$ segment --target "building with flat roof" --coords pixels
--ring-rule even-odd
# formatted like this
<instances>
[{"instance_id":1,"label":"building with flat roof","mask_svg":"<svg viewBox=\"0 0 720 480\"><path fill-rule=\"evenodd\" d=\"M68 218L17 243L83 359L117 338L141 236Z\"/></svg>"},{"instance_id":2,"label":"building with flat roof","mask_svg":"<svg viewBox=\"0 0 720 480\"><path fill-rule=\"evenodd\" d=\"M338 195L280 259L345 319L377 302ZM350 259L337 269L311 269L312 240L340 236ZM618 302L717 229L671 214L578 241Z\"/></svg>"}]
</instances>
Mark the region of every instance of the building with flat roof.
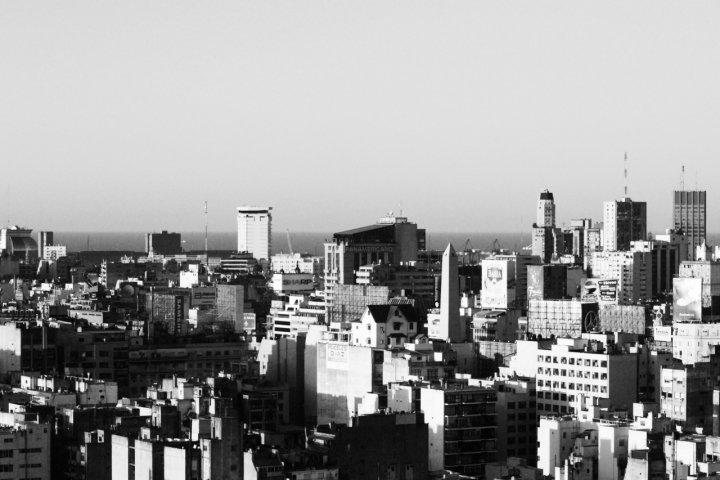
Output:
<instances>
[{"instance_id":1,"label":"building with flat roof","mask_svg":"<svg viewBox=\"0 0 720 480\"><path fill-rule=\"evenodd\" d=\"M449 381L439 386L425 385L420 390L420 402L429 430L429 471L449 470L464 475L478 477L485 474L485 465L495 463L497 459L497 415L496 411L497 393L495 389L477 384L470 385L468 380Z\"/></svg>"},{"instance_id":2,"label":"building with flat roof","mask_svg":"<svg viewBox=\"0 0 720 480\"><path fill-rule=\"evenodd\" d=\"M630 249L630 242L638 240L645 240L647 236L647 202L637 202L628 197L625 197L619 200L604 202L604 206L603 210L604 216L604 251L626 251Z\"/></svg>"},{"instance_id":3,"label":"building with flat roof","mask_svg":"<svg viewBox=\"0 0 720 480\"><path fill-rule=\"evenodd\" d=\"M706 191L673 191L673 225L675 229L681 229L687 235L689 242L687 246L686 258L690 260L696 260L696 248L701 245L706 236Z\"/></svg>"},{"instance_id":4,"label":"building with flat roof","mask_svg":"<svg viewBox=\"0 0 720 480\"><path fill-rule=\"evenodd\" d=\"M252 254L255 259L270 259L272 236L272 207L242 206L237 208L238 234L238 252L247 252Z\"/></svg>"},{"instance_id":5,"label":"building with flat roof","mask_svg":"<svg viewBox=\"0 0 720 480\"><path fill-rule=\"evenodd\" d=\"M32 229L23 228L16 225L12 225L5 228L0 229L0 252L4 250L16 257L27 262L37 259L40 253L38 249L38 243L31 237Z\"/></svg>"},{"instance_id":6,"label":"building with flat roof","mask_svg":"<svg viewBox=\"0 0 720 480\"><path fill-rule=\"evenodd\" d=\"M161 233L148 233L145 237L145 252L160 255L174 255L182 253L182 248L181 233L170 233L164 229Z\"/></svg>"},{"instance_id":7,"label":"building with flat roof","mask_svg":"<svg viewBox=\"0 0 720 480\"><path fill-rule=\"evenodd\" d=\"M340 232L334 234L331 240L325 243L325 281L326 295L331 303L334 286L338 284L352 284L356 283L355 273L364 265L381 263L394 265L417 260L419 248L422 236L415 223L410 223L406 217L395 217L390 215L380 219L376 224L368 226Z\"/></svg>"}]
</instances>

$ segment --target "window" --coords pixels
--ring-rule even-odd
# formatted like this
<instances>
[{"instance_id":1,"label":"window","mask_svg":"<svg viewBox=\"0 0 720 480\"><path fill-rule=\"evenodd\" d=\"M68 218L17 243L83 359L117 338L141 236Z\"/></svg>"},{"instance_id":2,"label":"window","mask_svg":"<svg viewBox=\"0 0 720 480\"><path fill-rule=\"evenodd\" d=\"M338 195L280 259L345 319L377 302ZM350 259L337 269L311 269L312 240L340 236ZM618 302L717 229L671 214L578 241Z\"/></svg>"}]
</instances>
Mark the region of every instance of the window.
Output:
<instances>
[{"instance_id":1,"label":"window","mask_svg":"<svg viewBox=\"0 0 720 480\"><path fill-rule=\"evenodd\" d=\"M13 456L13 450L0 450L0 458L12 458Z\"/></svg>"}]
</instances>

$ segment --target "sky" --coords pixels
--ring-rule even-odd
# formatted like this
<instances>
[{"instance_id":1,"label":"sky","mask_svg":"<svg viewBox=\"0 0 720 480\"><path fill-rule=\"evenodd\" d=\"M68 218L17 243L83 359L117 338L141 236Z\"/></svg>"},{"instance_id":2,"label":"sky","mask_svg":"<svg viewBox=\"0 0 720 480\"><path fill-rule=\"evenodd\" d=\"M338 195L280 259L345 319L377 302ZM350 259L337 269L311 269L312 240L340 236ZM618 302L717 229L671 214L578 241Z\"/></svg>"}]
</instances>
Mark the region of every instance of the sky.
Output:
<instances>
[{"instance_id":1,"label":"sky","mask_svg":"<svg viewBox=\"0 0 720 480\"><path fill-rule=\"evenodd\" d=\"M274 228L296 231L336 231L369 224L387 212L400 212L430 231L528 232L534 219L538 194L547 188L554 193L559 224L581 217L601 221L602 202L623 197L623 158L627 151L629 197L648 202L648 229L656 233L671 226L671 190L680 188L682 164L685 168L685 188L708 190L708 232L719 231L720 194L712 181L720 177L720 2L391 1L108 1L20 2L0 0L0 198L0 223L19 224L36 230L89 231L201 231L206 200L210 231L234 231L237 205L273 206Z\"/></svg>"}]
</instances>

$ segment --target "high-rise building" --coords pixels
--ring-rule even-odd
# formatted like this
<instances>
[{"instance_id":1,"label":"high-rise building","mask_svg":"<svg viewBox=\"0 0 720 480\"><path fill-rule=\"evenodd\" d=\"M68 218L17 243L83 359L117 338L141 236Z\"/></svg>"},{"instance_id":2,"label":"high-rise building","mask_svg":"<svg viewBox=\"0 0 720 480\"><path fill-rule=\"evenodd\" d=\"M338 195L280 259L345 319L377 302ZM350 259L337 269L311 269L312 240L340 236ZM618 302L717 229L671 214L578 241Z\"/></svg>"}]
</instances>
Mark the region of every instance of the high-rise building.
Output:
<instances>
[{"instance_id":1,"label":"high-rise building","mask_svg":"<svg viewBox=\"0 0 720 480\"><path fill-rule=\"evenodd\" d=\"M537 220L537 227L555 227L555 207L553 194L547 190L541 193L538 201Z\"/></svg>"},{"instance_id":2,"label":"high-rise building","mask_svg":"<svg viewBox=\"0 0 720 480\"><path fill-rule=\"evenodd\" d=\"M45 247L54 245L53 232L45 231L41 231L37 233L37 237L38 253L42 258L46 258L44 253L45 251Z\"/></svg>"},{"instance_id":3,"label":"high-rise building","mask_svg":"<svg viewBox=\"0 0 720 480\"><path fill-rule=\"evenodd\" d=\"M157 255L173 255L182 253L181 233L170 233L164 230L160 233L150 233L146 234L145 253L153 253Z\"/></svg>"},{"instance_id":4,"label":"high-rise building","mask_svg":"<svg viewBox=\"0 0 720 480\"><path fill-rule=\"evenodd\" d=\"M673 223L675 229L682 229L689 241L687 259L692 260L696 260L696 250L697 246L701 245L706 236L706 191L673 191Z\"/></svg>"},{"instance_id":5,"label":"high-rise building","mask_svg":"<svg viewBox=\"0 0 720 480\"><path fill-rule=\"evenodd\" d=\"M335 286L340 285L356 284L356 273L363 265L380 264L398 265L418 260L418 252L420 247L424 242L424 234L418 230L417 224L408 221L407 217L395 217L390 214L386 217L380 218L376 224L341 232L334 233L332 239L324 244L325 250L325 288L328 305L332 305Z\"/></svg>"},{"instance_id":6,"label":"high-rise building","mask_svg":"<svg viewBox=\"0 0 720 480\"><path fill-rule=\"evenodd\" d=\"M538 201L537 214L537 221L533 224L532 243L532 254L538 256L543 263L549 263L554 255L562 255L564 250L564 238L560 229L555 228L555 207L553 194L547 190L541 193Z\"/></svg>"},{"instance_id":7,"label":"high-rise building","mask_svg":"<svg viewBox=\"0 0 720 480\"><path fill-rule=\"evenodd\" d=\"M634 202L631 198L625 197L619 200L604 202L604 251L626 251L630 250L630 241L645 240L647 235L647 206L646 202Z\"/></svg>"},{"instance_id":8,"label":"high-rise building","mask_svg":"<svg viewBox=\"0 0 720 480\"><path fill-rule=\"evenodd\" d=\"M270 259L272 230L272 217L271 213L272 207L242 206L238 208L238 252L249 252L257 259Z\"/></svg>"}]
</instances>

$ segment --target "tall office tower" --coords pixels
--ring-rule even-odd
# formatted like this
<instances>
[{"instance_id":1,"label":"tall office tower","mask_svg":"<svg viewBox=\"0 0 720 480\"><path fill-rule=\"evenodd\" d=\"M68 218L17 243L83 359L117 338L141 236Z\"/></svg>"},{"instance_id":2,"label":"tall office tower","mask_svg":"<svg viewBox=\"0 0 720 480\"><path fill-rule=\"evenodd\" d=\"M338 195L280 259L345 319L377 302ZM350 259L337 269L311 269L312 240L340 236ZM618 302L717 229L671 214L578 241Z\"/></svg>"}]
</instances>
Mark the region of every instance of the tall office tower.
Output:
<instances>
[{"instance_id":1,"label":"tall office tower","mask_svg":"<svg viewBox=\"0 0 720 480\"><path fill-rule=\"evenodd\" d=\"M687 258L691 260L695 260L697 247L701 245L706 236L706 191L673 191L673 223L675 229L681 228L689 240Z\"/></svg>"},{"instance_id":2,"label":"tall office tower","mask_svg":"<svg viewBox=\"0 0 720 480\"><path fill-rule=\"evenodd\" d=\"M630 251L630 242L640 240L645 240L647 235L647 206L646 202L635 202L627 196L619 200L604 202L604 244L603 246L605 251Z\"/></svg>"},{"instance_id":3,"label":"tall office tower","mask_svg":"<svg viewBox=\"0 0 720 480\"><path fill-rule=\"evenodd\" d=\"M160 233L150 233L146 234L145 249L146 253L153 253L159 255L174 255L182 253L182 248L181 233L170 233L164 230Z\"/></svg>"},{"instance_id":4,"label":"tall office tower","mask_svg":"<svg viewBox=\"0 0 720 480\"><path fill-rule=\"evenodd\" d=\"M243 206L238 207L238 252L248 252L252 254L255 259L270 259L272 223L271 207Z\"/></svg>"},{"instance_id":5,"label":"tall office tower","mask_svg":"<svg viewBox=\"0 0 720 480\"><path fill-rule=\"evenodd\" d=\"M553 194L547 190L541 193L538 201L537 220L537 227L555 227L555 207Z\"/></svg>"},{"instance_id":6,"label":"tall office tower","mask_svg":"<svg viewBox=\"0 0 720 480\"><path fill-rule=\"evenodd\" d=\"M44 253L46 246L50 246L54 245L53 236L53 232L45 231L40 231L37 235L38 254L41 258L45 258Z\"/></svg>"}]
</instances>

